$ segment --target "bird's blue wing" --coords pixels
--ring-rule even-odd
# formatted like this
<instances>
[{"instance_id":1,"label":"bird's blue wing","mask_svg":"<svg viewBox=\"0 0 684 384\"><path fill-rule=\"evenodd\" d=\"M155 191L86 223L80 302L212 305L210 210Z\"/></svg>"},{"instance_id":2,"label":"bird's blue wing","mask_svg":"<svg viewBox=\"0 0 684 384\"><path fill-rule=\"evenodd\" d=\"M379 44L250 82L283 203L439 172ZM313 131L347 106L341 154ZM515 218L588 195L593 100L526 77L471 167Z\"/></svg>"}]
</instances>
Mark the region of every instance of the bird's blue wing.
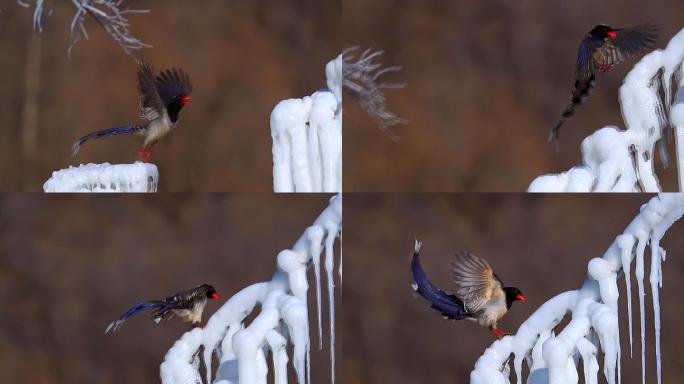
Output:
<instances>
[{"instance_id":1,"label":"bird's blue wing","mask_svg":"<svg viewBox=\"0 0 684 384\"><path fill-rule=\"evenodd\" d=\"M596 49L599 48L603 40L599 38L589 35L587 35L581 42L578 52L576 74L578 78L586 79L590 77L596 70L593 59L593 55Z\"/></svg>"},{"instance_id":2,"label":"bird's blue wing","mask_svg":"<svg viewBox=\"0 0 684 384\"><path fill-rule=\"evenodd\" d=\"M425 299L434 309L439 310L441 314L450 319L457 320L463 319L469 316L464 307L462 301L455 296L445 293L430 282L421 267L419 259L420 242L416 240L416 245L411 263L411 269L414 282L413 289Z\"/></svg>"},{"instance_id":3,"label":"bird's blue wing","mask_svg":"<svg viewBox=\"0 0 684 384\"><path fill-rule=\"evenodd\" d=\"M161 302L153 302L141 301L132 307L119 318L108 325L104 333L113 332L119 329L123 324L126 320L138 313L146 310L155 308L160 309L165 308L167 305Z\"/></svg>"}]
</instances>

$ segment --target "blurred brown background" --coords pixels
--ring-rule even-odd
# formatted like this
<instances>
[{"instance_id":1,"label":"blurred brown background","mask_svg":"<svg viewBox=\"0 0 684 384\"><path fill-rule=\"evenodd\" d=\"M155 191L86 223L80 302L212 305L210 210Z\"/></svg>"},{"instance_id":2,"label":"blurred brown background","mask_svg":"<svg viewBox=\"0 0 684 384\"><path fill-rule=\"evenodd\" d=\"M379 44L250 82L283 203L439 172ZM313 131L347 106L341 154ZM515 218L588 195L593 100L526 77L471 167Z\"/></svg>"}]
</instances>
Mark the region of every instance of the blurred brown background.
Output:
<instances>
[{"instance_id":1,"label":"blurred brown background","mask_svg":"<svg viewBox=\"0 0 684 384\"><path fill-rule=\"evenodd\" d=\"M581 160L579 146L584 137L606 125L624 126L617 99L618 87L637 59L632 58L598 77L596 89L561 130L559 155L547 141L549 131L556 123L570 98L578 46L585 34L598 23L605 23L618 27L652 23L661 27L657 46L661 47L684 26L684 8L679 0L645 2L640 0L516 1L469 1L345 0L343 4L342 46L357 45L385 50L381 60L385 65L404 65L402 72L385 75L385 81L407 83L404 89L386 91L389 109L410 121L393 129L401 137L397 143L379 129L354 102L345 104L344 165L345 191L524 191L535 176L567 170ZM664 190L676 190L674 166L660 176Z\"/></svg>"},{"instance_id":2,"label":"blurred brown background","mask_svg":"<svg viewBox=\"0 0 684 384\"><path fill-rule=\"evenodd\" d=\"M146 196L122 197L55 196L47 197L8 195L0 198L0 358L0 376L5 383L159 383L159 365L168 349L189 327L174 318L163 325L155 325L145 313L129 319L117 333L104 334L105 327L139 300L162 297L204 282L214 285L222 299L208 303L203 317L205 321L229 298L239 290L253 283L270 280L276 269L276 254L283 249L290 248L327 205L330 195L253 196L176 194L151 198ZM324 351L318 352L315 313L311 310L312 376L315 382L328 382L330 373L327 331L324 327ZM309 290L309 301L315 306L315 288Z\"/></svg>"},{"instance_id":3,"label":"blurred brown background","mask_svg":"<svg viewBox=\"0 0 684 384\"><path fill-rule=\"evenodd\" d=\"M240 1L206 0L201 2L145 0L123 3L133 8L149 9L151 13L130 15L131 33L154 47L134 52L136 56L147 59L157 70L180 66L190 75L193 86L193 101L181 113L180 122L175 131L156 146L153 161L160 169L159 191L272 191L272 162L269 118L271 110L280 100L306 96L325 86L324 65L340 53L338 38L341 9L339 0L248 0ZM91 131L138 122L139 101L136 86L136 63L89 17L86 24L90 39L79 42L68 58L69 28L74 12L70 1L45 2L45 9L54 12L45 21L42 35L32 31L33 9L24 9L11 0L4 0L0 6L0 52L0 83L4 87L0 97L0 125L3 135L0 145L0 191L42 191L42 185L55 170L88 162L134 162L140 137L117 137L88 142L76 158L71 158L71 145L77 138ZM37 92L35 99L26 98L32 81Z\"/></svg>"},{"instance_id":4,"label":"blurred brown background","mask_svg":"<svg viewBox=\"0 0 684 384\"><path fill-rule=\"evenodd\" d=\"M413 295L409 265L415 238L423 240L422 264L429 278L439 287L451 292L450 261L456 250L467 249L486 259L505 283L520 288L527 297L526 303L516 302L499 324L504 330L513 331L546 300L562 292L579 288L587 273L587 262L594 257L600 257L651 196L605 195L553 195L549 196L515 195L368 195L346 194L344 200L345 227L344 234L345 270L342 320L344 349L343 362L345 383L466 383L476 360L495 339L487 329L467 321L446 321L421 298ZM663 266L663 287L661 291L662 319L663 383L677 383L684 377L683 336L680 330L684 309L681 304L681 292L684 287L684 260L680 257L684 248L684 225L678 221L666 234L661 243L669 256ZM638 316L634 317L634 359L629 358L624 278L619 278L623 384L641 383ZM652 336L647 337L647 383L655 382L654 344ZM653 320L649 285L646 281L646 310L648 335L652 335ZM633 279L633 309L637 313L636 283ZM647 274L651 264L646 261Z\"/></svg>"}]
</instances>

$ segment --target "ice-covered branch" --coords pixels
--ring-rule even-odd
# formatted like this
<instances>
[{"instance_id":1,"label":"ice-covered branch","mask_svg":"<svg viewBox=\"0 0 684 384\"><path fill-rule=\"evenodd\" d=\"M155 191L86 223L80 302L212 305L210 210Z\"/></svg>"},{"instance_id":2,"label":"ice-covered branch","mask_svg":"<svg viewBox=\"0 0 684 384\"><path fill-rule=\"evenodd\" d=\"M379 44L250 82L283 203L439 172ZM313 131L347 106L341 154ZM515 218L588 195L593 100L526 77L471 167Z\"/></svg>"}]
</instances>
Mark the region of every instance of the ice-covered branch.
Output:
<instances>
[{"instance_id":1,"label":"ice-covered branch","mask_svg":"<svg viewBox=\"0 0 684 384\"><path fill-rule=\"evenodd\" d=\"M320 90L301 99L291 99L280 101L273 110L270 117L270 123L272 139L273 167L273 183L275 192L341 192L342 178L342 54L326 65L327 89Z\"/></svg>"},{"instance_id":2,"label":"ice-covered branch","mask_svg":"<svg viewBox=\"0 0 684 384\"><path fill-rule=\"evenodd\" d=\"M352 47L345 50L342 55L343 80L343 86L350 94L378 125L382 129L391 134L389 127L406 121L387 109L385 96L382 89L401 88L404 84L378 82L379 78L384 74L401 70L401 66L393 66L385 67L375 61L384 52L380 51L365 50L357 60L352 54L359 47Z\"/></svg>"},{"instance_id":3,"label":"ice-covered branch","mask_svg":"<svg viewBox=\"0 0 684 384\"><path fill-rule=\"evenodd\" d=\"M267 357L270 352L273 362L275 383L287 384L288 342L293 344L293 364L300 384L310 383L309 332L307 295L308 286L307 267L313 264L317 288L319 337L322 341L320 270L320 258L324 250L329 299L330 323L331 382L334 383L334 334L334 242L341 232L342 216L342 199L339 195L332 198L329 205L304 233L290 250L282 250L277 257L277 270L270 281L250 285L231 297L208 321L204 329L197 328L184 334L167 353L160 369L161 381L166 384L202 383L199 371L201 350L206 373L206 382L211 383L213 378L212 357L215 351L219 362L214 382L222 384L242 384L265 383L268 371ZM245 318L251 314L259 304L262 309L250 324L245 324Z\"/></svg>"},{"instance_id":4,"label":"ice-covered branch","mask_svg":"<svg viewBox=\"0 0 684 384\"><path fill-rule=\"evenodd\" d=\"M71 41L69 45L68 52L83 38L89 38L85 25L88 16L104 29L124 50L129 55L131 51L151 46L132 35L130 31L130 26L127 18L130 13L145 13L150 11L145 9L132 9L123 7L124 0L70 0L74 10L74 15L70 24ZM16 0L21 6L29 8L33 2L34 9L33 18L33 28L37 31L42 31L45 14L50 15L52 11L44 9L44 0Z\"/></svg>"},{"instance_id":5,"label":"ice-covered branch","mask_svg":"<svg viewBox=\"0 0 684 384\"><path fill-rule=\"evenodd\" d=\"M156 192L158 183L159 175L156 165L149 163L136 162L132 164L117 164L113 165L108 163L98 164L86 164L53 172L51 177L44 183L43 188L45 192Z\"/></svg>"},{"instance_id":6,"label":"ice-covered branch","mask_svg":"<svg viewBox=\"0 0 684 384\"><path fill-rule=\"evenodd\" d=\"M620 340L618 324L618 296L617 277L624 272L628 307L630 342L630 354L632 349L631 262L636 259L635 275L638 283L640 310L642 365L642 382L645 382L645 349L644 256L646 248L650 245L651 264L649 280L651 286L653 305L658 383L661 383L660 322L659 289L662 285L661 263L665 257L665 251L659 244L667 229L684 214L684 193L674 194L662 194L653 198L641 208L640 212L616 239L601 258L593 258L588 265L588 277L578 290L562 293L549 300L533 313L518 329L516 334L494 342L477 361L470 377L472 384L486 384L509 383L509 358L513 354L513 364L518 383L523 382L522 373L523 360L527 362L530 372L527 383L549 383L553 384L576 383L578 379L577 366L582 359L585 383L598 383L599 352L603 352L603 373L608 383L620 382ZM553 331L569 311L572 315L571 322L561 330Z\"/></svg>"},{"instance_id":7,"label":"ice-covered branch","mask_svg":"<svg viewBox=\"0 0 684 384\"><path fill-rule=\"evenodd\" d=\"M656 192L661 191L653 162L657 149L665 165L668 161L665 140L674 132L677 136L677 165L680 177L680 191L684 176L684 159L679 146L684 147L684 130L679 128L684 120L681 113L681 99L675 104L675 91L683 87L682 67L684 63L684 28L672 38L664 50L656 50L644 56L633 68L626 77L619 91L619 99L626 130L621 130L616 127L605 127L588 136L581 144L582 164L574 167L566 172L541 176L535 179L527 190L531 192L631 192L635 191Z\"/></svg>"}]
</instances>

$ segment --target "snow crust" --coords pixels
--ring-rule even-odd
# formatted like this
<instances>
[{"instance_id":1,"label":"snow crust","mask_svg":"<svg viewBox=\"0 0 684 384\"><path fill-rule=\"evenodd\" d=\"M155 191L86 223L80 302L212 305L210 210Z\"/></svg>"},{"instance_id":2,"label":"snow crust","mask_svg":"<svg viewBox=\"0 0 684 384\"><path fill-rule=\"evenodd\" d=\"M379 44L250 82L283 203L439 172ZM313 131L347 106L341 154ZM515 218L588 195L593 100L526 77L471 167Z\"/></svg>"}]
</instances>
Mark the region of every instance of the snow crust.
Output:
<instances>
[{"instance_id":1,"label":"snow crust","mask_svg":"<svg viewBox=\"0 0 684 384\"><path fill-rule=\"evenodd\" d=\"M677 141L677 162L681 191L684 180L684 160L680 150L684 148L684 115L681 99L673 106L673 92L683 86L682 66L684 62L684 28L670 40L665 50L658 49L644 56L627 75L619 91L619 101L626 129L622 130L613 126L604 127L586 138L581 145L582 163L565 172L540 176L534 180L528 188L528 192L660 192L660 187L653 163L657 146L663 159L667 162L667 154L659 141L667 139L668 130L673 128Z\"/></svg>"},{"instance_id":2,"label":"snow crust","mask_svg":"<svg viewBox=\"0 0 684 384\"><path fill-rule=\"evenodd\" d=\"M107 163L99 164L90 163L53 172L51 177L44 183L43 188L44 192L156 192L158 183L159 175L156 165L137 161L132 164L111 164Z\"/></svg>"},{"instance_id":3,"label":"snow crust","mask_svg":"<svg viewBox=\"0 0 684 384\"><path fill-rule=\"evenodd\" d=\"M270 120L273 160L273 183L275 192L341 192L342 177L342 54L326 65L327 88L300 99L290 99L279 102L271 113Z\"/></svg>"},{"instance_id":4,"label":"snow crust","mask_svg":"<svg viewBox=\"0 0 684 384\"><path fill-rule=\"evenodd\" d=\"M277 269L271 280L250 285L237 293L212 315L203 329L197 328L185 333L168 351L160 368L162 383L173 384L202 383L200 372L200 353L206 372L206 382L221 384L243 384L266 383L269 368L266 360L270 352L274 369L274 383L287 384L288 348L292 344L292 357L298 383L305 384L310 381L310 349L307 292L308 288L307 267L313 265L316 277L320 346L322 346L321 315L320 259L323 252L329 296L330 320L330 335L331 383L335 383L334 358L335 327L334 316L334 241L341 234L342 216L342 197L338 195L332 198L328 206L290 249L281 251L277 256ZM251 323L245 324L245 318L255 311L260 305L260 311ZM215 352L219 364L214 378L212 367L212 356Z\"/></svg>"},{"instance_id":5,"label":"snow crust","mask_svg":"<svg viewBox=\"0 0 684 384\"><path fill-rule=\"evenodd\" d=\"M599 361L600 351L603 355L603 376L609 384L621 382L620 362L621 352L620 346L617 279L622 273L625 277L628 307L630 342L630 355L632 350L632 321L630 271L632 261L636 260L636 275L639 292L642 360L642 382L646 383L645 353L644 254L650 244L651 266L649 280L652 294L656 350L656 376L661 384L660 315L659 289L662 285L662 273L661 264L665 257L665 252L659 244L667 229L684 214L684 193L671 194L660 194L641 207L640 212L610 246L603 256L589 260L587 278L579 289L562 293L550 299L534 312L518 329L515 335L507 336L493 343L476 362L470 377L471 384L487 384L510 383L510 357L513 356L513 366L518 383L523 382L522 365L525 361L530 369L527 384L549 383L553 384L578 383L578 364L581 359L583 366L585 383L598 383ZM554 329L568 313L572 316L569 324L561 330Z\"/></svg>"}]
</instances>

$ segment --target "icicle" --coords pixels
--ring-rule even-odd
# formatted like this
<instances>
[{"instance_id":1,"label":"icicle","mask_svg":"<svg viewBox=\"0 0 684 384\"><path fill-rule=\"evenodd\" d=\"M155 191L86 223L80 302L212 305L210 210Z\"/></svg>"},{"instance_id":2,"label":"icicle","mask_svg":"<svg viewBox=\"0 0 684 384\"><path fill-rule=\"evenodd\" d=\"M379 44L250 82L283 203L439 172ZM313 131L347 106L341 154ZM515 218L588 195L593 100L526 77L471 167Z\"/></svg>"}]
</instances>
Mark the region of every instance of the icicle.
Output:
<instances>
[{"instance_id":1,"label":"icicle","mask_svg":"<svg viewBox=\"0 0 684 384\"><path fill-rule=\"evenodd\" d=\"M661 265L659 239L651 238L651 267L649 281L651 286L655 336L656 352L656 366L657 370L658 384L661 384L661 354L660 331L660 314L659 291L659 287L661 283L660 272Z\"/></svg>"},{"instance_id":2,"label":"icicle","mask_svg":"<svg viewBox=\"0 0 684 384\"><path fill-rule=\"evenodd\" d=\"M631 259L635 240L633 236L626 234L622 234L616 239L621 253L621 262L623 269L627 294L628 322L630 349L630 358L633 358L633 323L632 304L631 299L632 295L631 288Z\"/></svg>"},{"instance_id":3,"label":"icicle","mask_svg":"<svg viewBox=\"0 0 684 384\"><path fill-rule=\"evenodd\" d=\"M334 242L337 236L338 228L336 224L331 223L326 226L327 232L325 250L326 254L325 259L325 268L327 273L329 302L330 341L330 351L331 373L331 383L335 384L335 308L334 285Z\"/></svg>"},{"instance_id":4,"label":"icicle","mask_svg":"<svg viewBox=\"0 0 684 384\"><path fill-rule=\"evenodd\" d=\"M321 250L322 240L324 233L323 229L319 226L311 226L307 231L310 244L310 251L314 268L316 288L317 308L318 329L319 339L319 350L322 349L323 344L322 327L322 317L321 294L320 263Z\"/></svg>"},{"instance_id":5,"label":"icicle","mask_svg":"<svg viewBox=\"0 0 684 384\"><path fill-rule=\"evenodd\" d=\"M639 294L640 320L641 353L642 357L641 365L642 367L642 383L645 384L645 327L644 282L643 283L644 275L644 252L647 241L647 235L644 231L640 229L635 234L638 240L636 254L636 268L635 273L638 285Z\"/></svg>"}]
</instances>

